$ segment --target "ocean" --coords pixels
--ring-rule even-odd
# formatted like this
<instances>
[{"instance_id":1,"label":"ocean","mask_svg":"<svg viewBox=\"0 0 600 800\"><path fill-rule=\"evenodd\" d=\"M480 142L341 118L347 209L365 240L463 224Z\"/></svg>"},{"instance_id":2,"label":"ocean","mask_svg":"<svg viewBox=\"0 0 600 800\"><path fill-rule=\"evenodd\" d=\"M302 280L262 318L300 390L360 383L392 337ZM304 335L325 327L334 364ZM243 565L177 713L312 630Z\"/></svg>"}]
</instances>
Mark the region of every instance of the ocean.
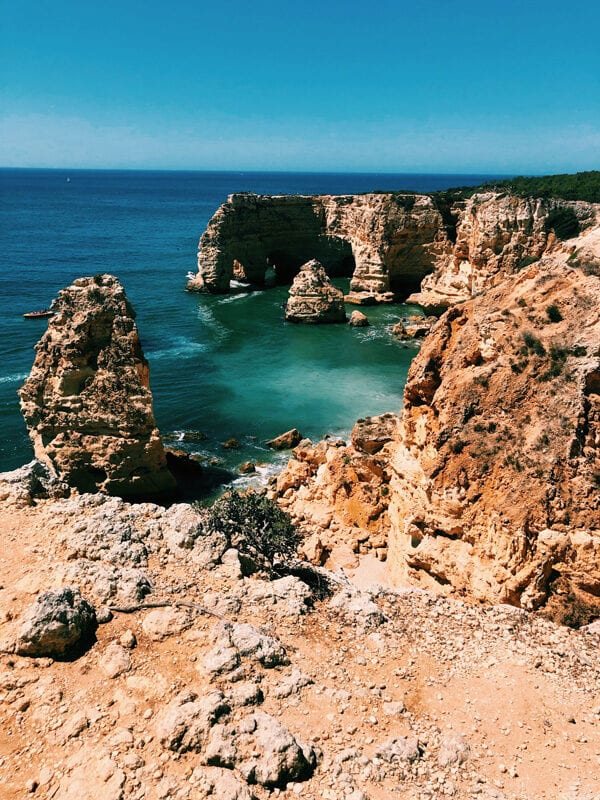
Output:
<instances>
[{"instance_id":1,"label":"ocean","mask_svg":"<svg viewBox=\"0 0 600 800\"><path fill-rule=\"evenodd\" d=\"M226 296L201 296L184 292L187 272L196 270L197 242L212 214L231 192L250 191L266 194L355 193L376 190L429 191L463 185L473 185L502 176L480 175L342 174L1 169L0 174L0 219L2 242L0 256L0 472L16 468L32 459L32 451L18 405L17 390L32 367L34 345L44 332L47 321L23 319L24 312L48 306L58 291L80 276L108 272L119 277L137 313L137 322L150 373L156 419L166 442L195 453L206 462L235 472L241 463L250 459L261 465L258 477L237 479L240 485L264 479L288 457L271 452L264 441L294 427L315 440L326 434L347 436L356 418L400 409L406 373L416 350L392 339L388 328L410 309L397 306L368 307L371 327L362 329L341 325L306 327L284 323L282 306L287 296L286 286ZM236 437L240 449L223 449L222 442ZM340 280L337 285L347 290L348 281Z\"/></svg>"}]
</instances>

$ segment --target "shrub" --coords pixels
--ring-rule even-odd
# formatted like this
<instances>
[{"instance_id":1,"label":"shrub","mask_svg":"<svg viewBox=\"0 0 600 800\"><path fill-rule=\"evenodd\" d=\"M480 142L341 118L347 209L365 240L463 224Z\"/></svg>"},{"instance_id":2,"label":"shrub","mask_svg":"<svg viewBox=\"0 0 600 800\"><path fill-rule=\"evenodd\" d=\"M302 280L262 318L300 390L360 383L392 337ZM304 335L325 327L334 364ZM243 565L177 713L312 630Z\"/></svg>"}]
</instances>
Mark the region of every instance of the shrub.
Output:
<instances>
[{"instance_id":1,"label":"shrub","mask_svg":"<svg viewBox=\"0 0 600 800\"><path fill-rule=\"evenodd\" d=\"M274 501L270 500L263 494L256 492L241 494L235 490L222 496L205 513L202 526L206 534L215 533L225 535L230 546L239 550L241 554L249 556L262 569L272 573L275 562L296 558L296 551L301 539L300 535L293 525L289 517Z\"/></svg>"},{"instance_id":2,"label":"shrub","mask_svg":"<svg viewBox=\"0 0 600 800\"><path fill-rule=\"evenodd\" d=\"M539 258L534 256L525 256L517 263L516 267L517 271L519 271L532 264L540 260Z\"/></svg>"},{"instance_id":3,"label":"shrub","mask_svg":"<svg viewBox=\"0 0 600 800\"><path fill-rule=\"evenodd\" d=\"M545 221L545 231L548 233L553 230L557 238L562 240L571 238L578 235L580 231L580 227L578 219L572 208L559 206L549 213Z\"/></svg>"},{"instance_id":4,"label":"shrub","mask_svg":"<svg viewBox=\"0 0 600 800\"><path fill-rule=\"evenodd\" d=\"M555 304L547 306L546 311L549 321L553 323L557 323L563 320L563 317L557 305Z\"/></svg>"},{"instance_id":5,"label":"shrub","mask_svg":"<svg viewBox=\"0 0 600 800\"><path fill-rule=\"evenodd\" d=\"M524 355L531 353L541 356L545 355L546 351L541 341L530 332L523 332L522 336L525 351Z\"/></svg>"},{"instance_id":6,"label":"shrub","mask_svg":"<svg viewBox=\"0 0 600 800\"><path fill-rule=\"evenodd\" d=\"M461 454L467 444L461 439L458 439L453 441L450 445L451 452L454 454Z\"/></svg>"}]
</instances>

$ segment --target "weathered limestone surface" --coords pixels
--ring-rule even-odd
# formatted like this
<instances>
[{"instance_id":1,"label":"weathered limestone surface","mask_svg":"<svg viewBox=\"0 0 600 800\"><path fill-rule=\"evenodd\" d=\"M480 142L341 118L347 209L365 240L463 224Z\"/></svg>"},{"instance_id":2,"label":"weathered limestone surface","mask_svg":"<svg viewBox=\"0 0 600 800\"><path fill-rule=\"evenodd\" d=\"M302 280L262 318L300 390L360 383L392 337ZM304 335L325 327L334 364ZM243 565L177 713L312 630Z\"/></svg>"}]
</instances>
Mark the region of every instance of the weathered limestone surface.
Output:
<instances>
[{"instance_id":1,"label":"weathered limestone surface","mask_svg":"<svg viewBox=\"0 0 600 800\"><path fill-rule=\"evenodd\" d=\"M244 277L253 283L264 284L266 269L272 267L281 282L291 281L301 265L312 259L320 261L330 275L352 275L352 292L369 294L379 300L392 299L393 293L406 294L419 286L421 279L433 269L437 257L451 246L446 234L441 216L428 196L375 194L339 196L262 196L251 194L234 194L217 210L201 238L198 259L198 274L187 284L190 291L228 292L231 278Z\"/></svg>"},{"instance_id":2,"label":"weathered limestone surface","mask_svg":"<svg viewBox=\"0 0 600 800\"><path fill-rule=\"evenodd\" d=\"M331 283L322 265L317 260L311 260L302 266L295 278L290 289L285 311L285 319L291 322L309 324L320 324L346 322L346 318L343 292Z\"/></svg>"},{"instance_id":3,"label":"weathered limestone surface","mask_svg":"<svg viewBox=\"0 0 600 800\"><path fill-rule=\"evenodd\" d=\"M473 195L462 207L455 205L453 212L457 220L455 244L451 251L442 255L436 264L435 271L423 280L420 292L412 295L408 300L422 305L427 312L437 314L486 290L559 245L552 230L548 231L546 223L550 213L558 207L572 209L583 227L592 224L599 214L600 208L592 204L583 202L570 202L554 199L523 198L490 192Z\"/></svg>"},{"instance_id":4,"label":"weathered limestone surface","mask_svg":"<svg viewBox=\"0 0 600 800\"><path fill-rule=\"evenodd\" d=\"M530 266L483 295L449 310L436 324L410 368L404 395L404 407L398 442L391 455L389 565L397 581L416 581L426 586L461 591L481 599L513 603L529 608L577 601L594 607L600 594L600 448L600 361L597 354L600 334L600 278L568 266L565 252Z\"/></svg>"},{"instance_id":5,"label":"weathered limestone surface","mask_svg":"<svg viewBox=\"0 0 600 800\"><path fill-rule=\"evenodd\" d=\"M20 391L21 407L37 457L61 480L81 491L99 491L128 497L160 495L174 489L175 481L168 469L162 443L153 414L148 365L143 354L134 320L135 314L119 281L109 274L90 278L81 278L59 293L52 306L55 314L49 321L48 329L36 346L36 355L31 373Z\"/></svg>"}]
</instances>

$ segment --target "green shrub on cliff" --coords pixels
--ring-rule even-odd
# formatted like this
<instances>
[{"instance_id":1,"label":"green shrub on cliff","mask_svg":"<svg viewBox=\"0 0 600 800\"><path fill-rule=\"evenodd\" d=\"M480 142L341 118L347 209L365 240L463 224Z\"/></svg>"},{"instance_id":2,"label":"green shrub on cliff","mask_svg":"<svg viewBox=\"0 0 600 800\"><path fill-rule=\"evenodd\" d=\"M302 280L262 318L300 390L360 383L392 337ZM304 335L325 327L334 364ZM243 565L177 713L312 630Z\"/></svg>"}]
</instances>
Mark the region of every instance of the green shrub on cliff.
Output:
<instances>
[{"instance_id":1,"label":"green shrub on cliff","mask_svg":"<svg viewBox=\"0 0 600 800\"><path fill-rule=\"evenodd\" d=\"M263 494L252 492L241 494L235 490L222 495L206 512L201 525L207 534L214 533L224 535L230 546L239 550L241 554L250 557L259 568L271 572L275 562L295 558L297 548L301 538L288 516L274 501L270 500Z\"/></svg>"},{"instance_id":2,"label":"green shrub on cliff","mask_svg":"<svg viewBox=\"0 0 600 800\"><path fill-rule=\"evenodd\" d=\"M577 217L572 209L567 207L558 207L551 211L545 221L544 226L547 233L553 231L558 239L563 240L577 236L580 231L580 226Z\"/></svg>"}]
</instances>

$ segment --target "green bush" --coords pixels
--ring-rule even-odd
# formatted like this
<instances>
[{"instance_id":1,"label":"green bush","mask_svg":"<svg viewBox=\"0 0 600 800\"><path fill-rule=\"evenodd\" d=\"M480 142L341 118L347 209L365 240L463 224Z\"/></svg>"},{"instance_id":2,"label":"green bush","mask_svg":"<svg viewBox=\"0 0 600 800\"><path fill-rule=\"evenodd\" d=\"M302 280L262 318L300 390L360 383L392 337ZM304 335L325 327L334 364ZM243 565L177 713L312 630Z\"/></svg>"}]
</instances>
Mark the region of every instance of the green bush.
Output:
<instances>
[{"instance_id":1,"label":"green bush","mask_svg":"<svg viewBox=\"0 0 600 800\"><path fill-rule=\"evenodd\" d=\"M558 239L563 240L577 236L580 232L580 227L578 219L573 210L567 207L558 207L550 212L544 223L546 233L548 233L553 230Z\"/></svg>"},{"instance_id":2,"label":"green bush","mask_svg":"<svg viewBox=\"0 0 600 800\"><path fill-rule=\"evenodd\" d=\"M270 500L263 494L256 492L241 493L233 490L219 498L206 512L201 524L206 534L214 533L224 535L230 546L239 550L241 554L250 557L260 568L272 573L275 562L297 558L296 553L301 537L288 516L274 501Z\"/></svg>"},{"instance_id":3,"label":"green bush","mask_svg":"<svg viewBox=\"0 0 600 800\"><path fill-rule=\"evenodd\" d=\"M563 317L557 305L553 304L546 308L546 311L549 321L553 323L557 323L563 320Z\"/></svg>"},{"instance_id":4,"label":"green bush","mask_svg":"<svg viewBox=\"0 0 600 800\"><path fill-rule=\"evenodd\" d=\"M541 356L545 355L546 351L540 339L539 339L530 332L525 332L521 335L525 346L521 350L522 354L525 355L532 353Z\"/></svg>"},{"instance_id":5,"label":"green bush","mask_svg":"<svg viewBox=\"0 0 600 800\"><path fill-rule=\"evenodd\" d=\"M532 264L540 260L539 258L534 256L525 256L517 263L516 267L517 271L519 271Z\"/></svg>"}]
</instances>

